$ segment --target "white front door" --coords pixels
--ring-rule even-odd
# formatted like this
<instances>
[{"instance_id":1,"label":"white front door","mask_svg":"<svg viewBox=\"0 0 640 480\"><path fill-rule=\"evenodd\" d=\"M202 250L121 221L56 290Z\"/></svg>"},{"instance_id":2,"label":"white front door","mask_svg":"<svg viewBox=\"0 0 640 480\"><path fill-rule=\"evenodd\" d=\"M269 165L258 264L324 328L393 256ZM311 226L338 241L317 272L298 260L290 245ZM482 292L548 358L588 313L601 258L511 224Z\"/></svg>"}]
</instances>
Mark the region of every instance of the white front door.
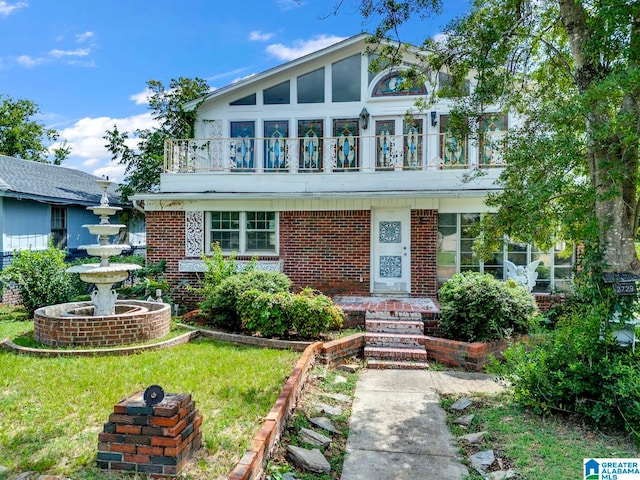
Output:
<instances>
[{"instance_id":1,"label":"white front door","mask_svg":"<svg viewBox=\"0 0 640 480\"><path fill-rule=\"evenodd\" d=\"M374 294L410 294L411 247L410 242L410 208L400 208L398 209L373 209L372 214L372 271L371 276L373 280L372 290Z\"/></svg>"}]
</instances>

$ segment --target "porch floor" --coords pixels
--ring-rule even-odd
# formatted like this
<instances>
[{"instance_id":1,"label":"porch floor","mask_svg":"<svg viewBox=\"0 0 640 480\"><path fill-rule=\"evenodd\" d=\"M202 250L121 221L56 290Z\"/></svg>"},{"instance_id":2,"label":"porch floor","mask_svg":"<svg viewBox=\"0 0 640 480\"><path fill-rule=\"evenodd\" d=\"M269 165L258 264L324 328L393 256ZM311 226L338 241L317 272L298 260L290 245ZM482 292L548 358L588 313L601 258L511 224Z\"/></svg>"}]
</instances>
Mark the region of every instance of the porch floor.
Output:
<instances>
[{"instance_id":1,"label":"porch floor","mask_svg":"<svg viewBox=\"0 0 640 480\"><path fill-rule=\"evenodd\" d=\"M430 298L422 297L376 297L339 295L332 297L333 302L341 307L345 313L366 312L380 312L384 311L389 312L415 312L423 314L439 314L439 307L438 302Z\"/></svg>"}]
</instances>

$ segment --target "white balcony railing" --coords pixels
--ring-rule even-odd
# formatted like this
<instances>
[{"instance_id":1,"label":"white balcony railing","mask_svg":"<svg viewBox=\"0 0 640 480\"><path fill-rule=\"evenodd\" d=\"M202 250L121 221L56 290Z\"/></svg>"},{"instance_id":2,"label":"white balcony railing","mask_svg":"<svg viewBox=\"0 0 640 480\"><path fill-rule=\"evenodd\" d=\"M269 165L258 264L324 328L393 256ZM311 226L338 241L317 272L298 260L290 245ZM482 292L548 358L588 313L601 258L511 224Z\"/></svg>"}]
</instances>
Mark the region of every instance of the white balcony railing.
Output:
<instances>
[{"instance_id":1,"label":"white balcony railing","mask_svg":"<svg viewBox=\"0 0 640 480\"><path fill-rule=\"evenodd\" d=\"M233 172L279 173L292 173L427 170L448 169L489 168L504 167L504 132L493 132L478 139L457 138L449 134L430 134L288 138L277 137L269 138L245 138L172 139L165 142L165 173Z\"/></svg>"}]
</instances>

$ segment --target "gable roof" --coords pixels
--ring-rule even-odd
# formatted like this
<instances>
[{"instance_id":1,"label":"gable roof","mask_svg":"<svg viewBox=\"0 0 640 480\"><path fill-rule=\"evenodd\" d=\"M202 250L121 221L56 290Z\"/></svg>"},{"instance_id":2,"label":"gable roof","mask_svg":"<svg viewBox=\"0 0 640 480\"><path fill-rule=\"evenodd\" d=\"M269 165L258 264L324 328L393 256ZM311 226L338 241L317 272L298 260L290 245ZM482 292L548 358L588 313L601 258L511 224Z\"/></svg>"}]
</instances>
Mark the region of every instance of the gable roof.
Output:
<instances>
[{"instance_id":1,"label":"gable roof","mask_svg":"<svg viewBox=\"0 0 640 480\"><path fill-rule=\"evenodd\" d=\"M319 57L344 49L360 42L364 42L365 39L371 36L369 33L361 33L333 44L329 46L280 65L274 67L260 73L252 75L233 83L214 90L206 95L186 103L183 107L187 110L192 110L202 103L221 95L240 89L286 70L314 60Z\"/></svg>"},{"instance_id":2,"label":"gable roof","mask_svg":"<svg viewBox=\"0 0 640 480\"><path fill-rule=\"evenodd\" d=\"M102 191L95 182L100 178L79 170L50 164L26 160L0 155L0 197L8 197L34 200L46 203L65 205L78 205L89 206L99 204ZM114 183L110 185L108 190L109 202L114 205L121 204L117 190L118 185Z\"/></svg>"}]
</instances>

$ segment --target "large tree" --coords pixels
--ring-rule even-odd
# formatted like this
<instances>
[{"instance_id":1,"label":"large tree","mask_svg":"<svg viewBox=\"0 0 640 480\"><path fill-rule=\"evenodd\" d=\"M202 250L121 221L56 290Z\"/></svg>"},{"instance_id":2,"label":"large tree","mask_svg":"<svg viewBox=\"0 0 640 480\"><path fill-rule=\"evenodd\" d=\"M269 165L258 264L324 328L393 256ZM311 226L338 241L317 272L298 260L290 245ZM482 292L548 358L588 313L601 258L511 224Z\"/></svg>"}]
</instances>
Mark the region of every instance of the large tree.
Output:
<instances>
[{"instance_id":1,"label":"large tree","mask_svg":"<svg viewBox=\"0 0 640 480\"><path fill-rule=\"evenodd\" d=\"M196 116L195 109L188 111L184 109L184 104L201 97L210 91L206 81L199 78L192 79L182 77L171 80L168 89L160 81L151 80L146 83L150 91L149 106L157 126L147 129L139 129L132 133L119 131L116 125L105 133L104 139L108 142L106 146L112 155L112 159L125 166L126 177L119 190L124 200L134 193L157 191L164 162L164 140L171 138L192 138ZM137 147L131 147L128 142L131 137L137 139Z\"/></svg>"},{"instance_id":2,"label":"large tree","mask_svg":"<svg viewBox=\"0 0 640 480\"><path fill-rule=\"evenodd\" d=\"M417 74L445 70L454 76L453 87L471 73L475 86L471 95L457 98L455 116L473 137L475 121L487 107L497 105L518 115L521 121L508 135L505 158L508 164L500 180L504 190L487 201L499 211L489 221L495 239L502 233L521 241L534 240L543 245L556 238L581 242L600 259L599 266L603 271L640 272L640 266L634 244L637 235L640 203L638 184L640 121L640 2L628 0L475 0L467 14L449 24L440 40L426 39L423 46L426 53ZM413 15L430 14L448 4L439 0L361 0L361 11L365 17L379 19L375 40L380 43L387 35L397 39L403 23ZM394 49L387 49L385 58L392 62L399 59Z\"/></svg>"},{"instance_id":3,"label":"large tree","mask_svg":"<svg viewBox=\"0 0 640 480\"><path fill-rule=\"evenodd\" d=\"M39 107L34 102L24 99L15 99L0 94L0 154L30 160L42 162L49 162L59 165L70 153L70 149L64 141L59 147L52 149L48 145L58 140L60 134L55 130L47 127L33 118L40 113Z\"/></svg>"}]
</instances>

